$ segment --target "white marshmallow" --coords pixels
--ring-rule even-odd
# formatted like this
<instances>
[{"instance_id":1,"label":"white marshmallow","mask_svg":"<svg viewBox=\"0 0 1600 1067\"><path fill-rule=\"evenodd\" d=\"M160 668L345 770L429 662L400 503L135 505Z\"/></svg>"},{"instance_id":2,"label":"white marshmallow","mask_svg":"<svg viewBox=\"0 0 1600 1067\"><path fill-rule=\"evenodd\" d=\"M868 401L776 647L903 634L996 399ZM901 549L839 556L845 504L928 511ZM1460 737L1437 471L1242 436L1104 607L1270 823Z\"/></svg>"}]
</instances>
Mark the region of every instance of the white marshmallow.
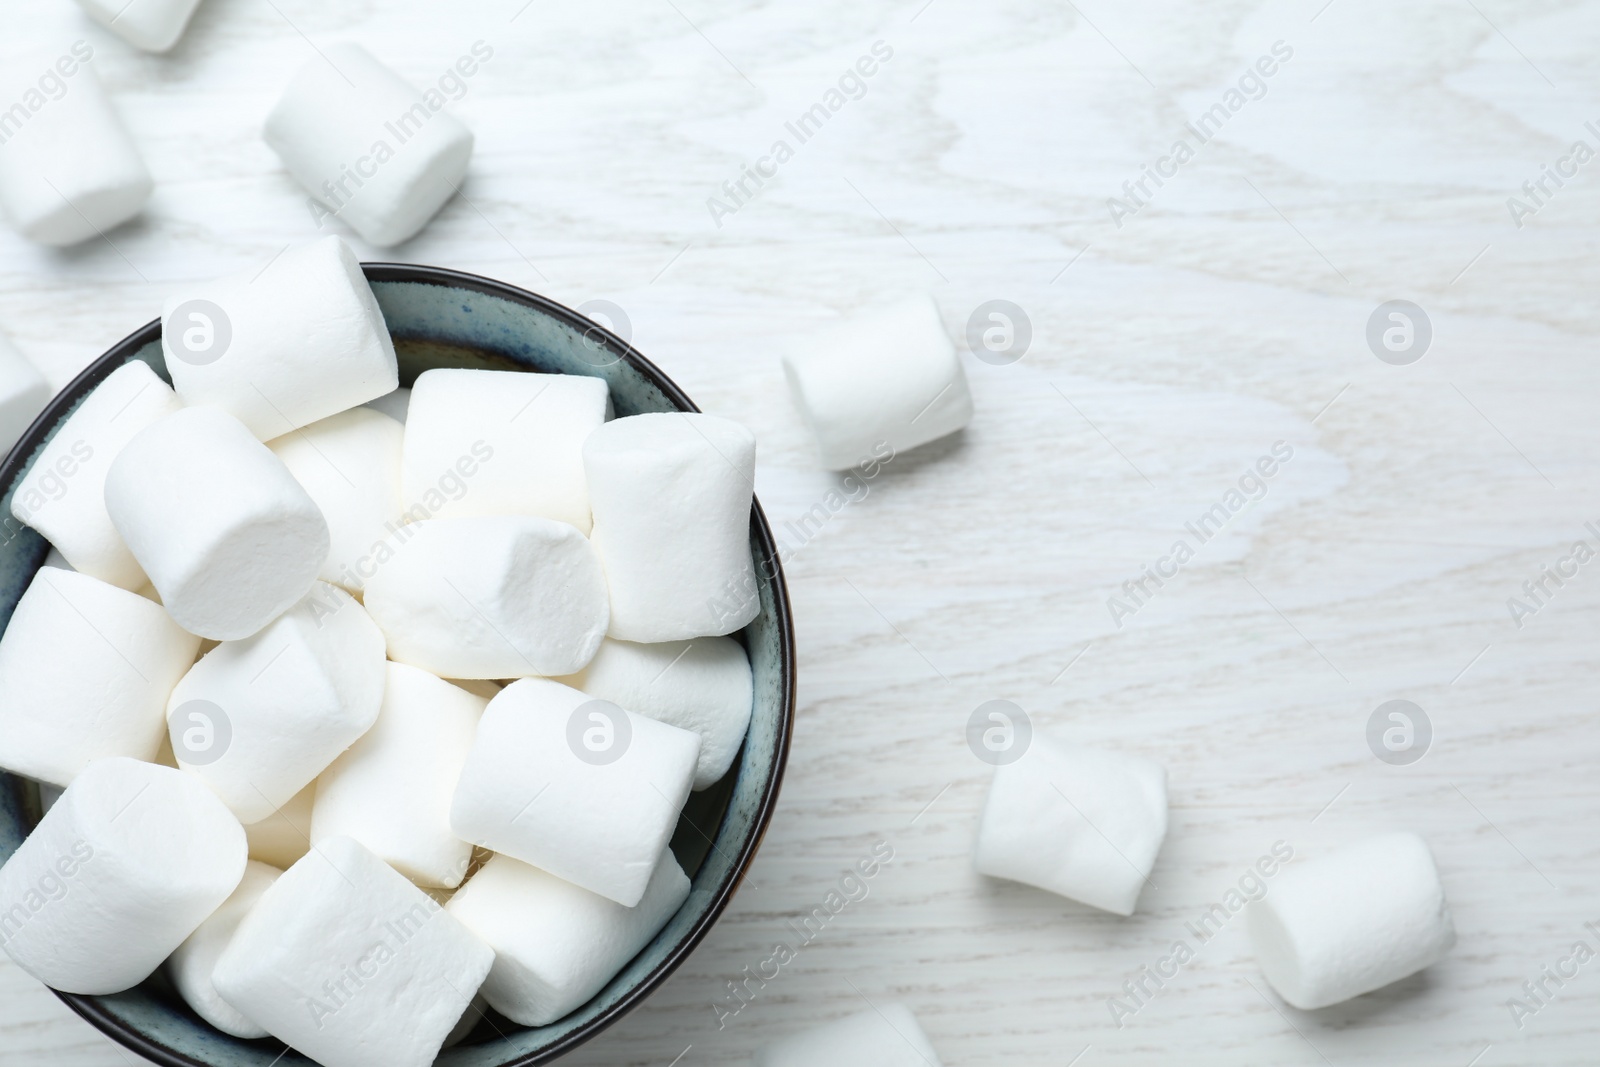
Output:
<instances>
[{"instance_id":1,"label":"white marshmallow","mask_svg":"<svg viewBox=\"0 0 1600 1067\"><path fill-rule=\"evenodd\" d=\"M223 1000L276 1037L325 1067L428 1067L488 974L495 954L426 895L352 839L336 837L320 845L280 877L245 918L215 968L214 983Z\"/></svg>"},{"instance_id":2,"label":"white marshmallow","mask_svg":"<svg viewBox=\"0 0 1600 1067\"><path fill-rule=\"evenodd\" d=\"M593 542L603 564L611 592L611 637L638 642L660 642L731 633L753 620L759 608L749 537L755 453L754 435L736 422L697 413L652 413L613 420L591 433L583 450L594 521Z\"/></svg>"},{"instance_id":3,"label":"white marshmallow","mask_svg":"<svg viewBox=\"0 0 1600 1067\"><path fill-rule=\"evenodd\" d=\"M109 29L129 44L146 52L163 53L171 49L181 37L200 0L79 0L80 5L95 21Z\"/></svg>"},{"instance_id":4,"label":"white marshmallow","mask_svg":"<svg viewBox=\"0 0 1600 1067\"><path fill-rule=\"evenodd\" d=\"M183 408L135 435L112 462L105 482L105 504L114 526L153 583L170 615L191 632L217 640L239 639L255 633L306 594L329 551L329 529L319 509L278 458L229 415L212 407Z\"/></svg>"},{"instance_id":5,"label":"white marshmallow","mask_svg":"<svg viewBox=\"0 0 1600 1067\"><path fill-rule=\"evenodd\" d=\"M591 660L606 630L608 613L605 578L589 541L568 524L535 517L491 516L415 523L404 528L407 538L366 584L365 605L386 636L390 657L444 677L470 679L572 674Z\"/></svg>"},{"instance_id":6,"label":"white marshmallow","mask_svg":"<svg viewBox=\"0 0 1600 1067\"><path fill-rule=\"evenodd\" d=\"M260 440L268 440L395 390L399 376L392 341L378 304L355 256L339 237L329 236L284 252L264 268L193 286L168 298L163 311L163 349L176 391L185 403L215 405L238 417Z\"/></svg>"},{"instance_id":7,"label":"white marshmallow","mask_svg":"<svg viewBox=\"0 0 1600 1067\"><path fill-rule=\"evenodd\" d=\"M531 678L515 682L490 701L454 796L450 822L457 836L522 861L630 908L638 904L669 840L690 787L700 743L697 735L600 702L555 681Z\"/></svg>"},{"instance_id":8,"label":"white marshmallow","mask_svg":"<svg viewBox=\"0 0 1600 1067\"><path fill-rule=\"evenodd\" d=\"M53 544L48 551L41 567L50 567L70 571L75 570Z\"/></svg>"},{"instance_id":9,"label":"white marshmallow","mask_svg":"<svg viewBox=\"0 0 1600 1067\"><path fill-rule=\"evenodd\" d=\"M164 711L169 693L193 661L200 640L174 624L161 607L140 596L85 575L55 568L40 568L21 597L0 642L0 767L64 787L93 759L118 755L149 761L156 758L164 731Z\"/></svg>"},{"instance_id":10,"label":"white marshmallow","mask_svg":"<svg viewBox=\"0 0 1600 1067\"><path fill-rule=\"evenodd\" d=\"M440 110L444 102L437 90L429 90L437 104L356 44L338 43L323 48L297 72L266 121L264 137L293 177L326 211L317 217L338 216L374 246L395 246L415 236L453 195L466 174L474 142L473 133L453 114Z\"/></svg>"},{"instance_id":11,"label":"white marshmallow","mask_svg":"<svg viewBox=\"0 0 1600 1067\"><path fill-rule=\"evenodd\" d=\"M0 335L0 455L8 452L52 398L53 391L38 370L14 348L4 335Z\"/></svg>"},{"instance_id":12,"label":"white marshmallow","mask_svg":"<svg viewBox=\"0 0 1600 1067\"><path fill-rule=\"evenodd\" d=\"M196 663L175 687L167 705L170 736L180 767L204 780L245 824L261 822L289 801L370 728L377 717L386 682L382 634L356 601L339 588L319 582L314 591L253 637L223 643Z\"/></svg>"},{"instance_id":13,"label":"white marshmallow","mask_svg":"<svg viewBox=\"0 0 1600 1067\"><path fill-rule=\"evenodd\" d=\"M121 992L143 981L236 889L246 865L246 843L241 826L203 786L182 772L127 758L96 760L80 774L0 871L0 933L7 954L31 976L62 992L93 995Z\"/></svg>"},{"instance_id":14,"label":"white marshmallow","mask_svg":"<svg viewBox=\"0 0 1600 1067\"><path fill-rule=\"evenodd\" d=\"M383 702L375 725L325 771L318 780L312 825L312 842L345 835L357 841L419 885L448 888L460 885L472 857L472 846L451 833L449 815L451 800L487 700L466 692L422 670L399 663L388 663Z\"/></svg>"},{"instance_id":15,"label":"white marshmallow","mask_svg":"<svg viewBox=\"0 0 1600 1067\"><path fill-rule=\"evenodd\" d=\"M702 741L692 789L703 790L725 776L745 738L752 711L753 689L751 669L743 646L730 637L708 637L687 641L645 645L607 638L584 671L559 680L591 696L606 700L637 713L698 734Z\"/></svg>"},{"instance_id":16,"label":"white marshmallow","mask_svg":"<svg viewBox=\"0 0 1600 1067\"><path fill-rule=\"evenodd\" d=\"M584 439L604 422L609 390L602 379L587 376L464 369L432 369L421 374L414 383L405 432L405 488L408 508L423 507L425 517L446 518L493 515L533 515L565 522L588 534L592 524L582 454ZM465 491L451 492L458 482Z\"/></svg>"},{"instance_id":17,"label":"white marshmallow","mask_svg":"<svg viewBox=\"0 0 1600 1067\"><path fill-rule=\"evenodd\" d=\"M376 569L375 558L402 522L401 475L402 426L393 419L366 408L352 408L270 441L268 445L315 502L328 524L331 546L318 578L359 592L367 575Z\"/></svg>"},{"instance_id":18,"label":"white marshmallow","mask_svg":"<svg viewBox=\"0 0 1600 1067\"><path fill-rule=\"evenodd\" d=\"M1119 915L1131 915L1166 834L1168 819L1165 769L1150 760L1119 752L1062 746L1035 732L1022 758L996 768L979 827L974 862L979 873L1032 885Z\"/></svg>"},{"instance_id":19,"label":"white marshmallow","mask_svg":"<svg viewBox=\"0 0 1600 1067\"><path fill-rule=\"evenodd\" d=\"M1413 833L1390 833L1366 839L1317 859L1290 866L1272 882L1267 895L1250 906L1249 925L1257 961L1270 984L1290 1005L1307 1010L1327 1007L1398 981L1441 960L1456 943L1455 928L1428 843Z\"/></svg>"},{"instance_id":20,"label":"white marshmallow","mask_svg":"<svg viewBox=\"0 0 1600 1067\"><path fill-rule=\"evenodd\" d=\"M77 570L129 590L139 591L149 580L117 531L106 508L104 489L110 465L134 435L182 407L171 389L144 361L136 359L118 368L102 381L59 427L50 441L38 454L18 486L11 505L13 515L45 536Z\"/></svg>"},{"instance_id":21,"label":"white marshmallow","mask_svg":"<svg viewBox=\"0 0 1600 1067\"><path fill-rule=\"evenodd\" d=\"M881 457L882 442L896 454L960 430L972 420L973 406L965 375L933 299L920 293L865 313L790 348L783 356L783 366L795 401L815 437L824 467L839 471Z\"/></svg>"},{"instance_id":22,"label":"white marshmallow","mask_svg":"<svg viewBox=\"0 0 1600 1067\"><path fill-rule=\"evenodd\" d=\"M249 846L250 858L281 870L286 870L306 854L310 847L312 819L316 786L314 781L264 819L244 826Z\"/></svg>"},{"instance_id":23,"label":"white marshmallow","mask_svg":"<svg viewBox=\"0 0 1600 1067\"><path fill-rule=\"evenodd\" d=\"M404 425L407 420L411 390L407 388L399 388L367 402L362 406L381 412Z\"/></svg>"},{"instance_id":24,"label":"white marshmallow","mask_svg":"<svg viewBox=\"0 0 1600 1067\"><path fill-rule=\"evenodd\" d=\"M753 1061L754 1067L917 1067L940 1067L938 1056L913 1014L901 1004L891 1003L762 1045L757 1051Z\"/></svg>"},{"instance_id":25,"label":"white marshmallow","mask_svg":"<svg viewBox=\"0 0 1600 1067\"><path fill-rule=\"evenodd\" d=\"M488 1004L519 1025L535 1027L552 1023L586 1003L650 942L687 899L691 883L669 851L660 860L638 905L630 909L507 856L495 856L451 901L446 909L495 950L496 960L482 991Z\"/></svg>"},{"instance_id":26,"label":"white marshmallow","mask_svg":"<svg viewBox=\"0 0 1600 1067\"><path fill-rule=\"evenodd\" d=\"M0 128L0 205L15 227L28 239L51 246L67 246L100 236L139 213L153 190L153 181L133 141L117 115L94 69L87 62L94 50L81 41L60 52L39 52L0 67L0 98L7 102L6 121Z\"/></svg>"},{"instance_id":27,"label":"white marshmallow","mask_svg":"<svg viewBox=\"0 0 1600 1067\"><path fill-rule=\"evenodd\" d=\"M281 876L282 870L252 860L247 865L242 879L232 895L186 939L167 961L167 972L180 996L204 1020L225 1033L247 1040L268 1037L267 1031L249 1020L221 999L212 983L216 963L232 939L240 923L270 886Z\"/></svg>"}]
</instances>

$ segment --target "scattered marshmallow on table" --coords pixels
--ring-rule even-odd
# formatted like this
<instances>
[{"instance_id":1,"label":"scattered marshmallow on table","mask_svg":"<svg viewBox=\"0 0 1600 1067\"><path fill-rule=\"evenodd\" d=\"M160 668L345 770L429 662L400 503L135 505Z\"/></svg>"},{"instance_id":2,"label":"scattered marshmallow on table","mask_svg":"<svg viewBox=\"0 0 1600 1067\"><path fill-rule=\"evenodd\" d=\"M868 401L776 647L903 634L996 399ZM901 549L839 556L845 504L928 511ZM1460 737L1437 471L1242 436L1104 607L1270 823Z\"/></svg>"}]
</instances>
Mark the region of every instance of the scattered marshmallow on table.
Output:
<instances>
[{"instance_id":1,"label":"scattered marshmallow on table","mask_svg":"<svg viewBox=\"0 0 1600 1067\"><path fill-rule=\"evenodd\" d=\"M980 822L974 860L978 872L1032 885L1119 915L1131 915L1166 834L1168 821L1165 768L1149 760L1120 752L1065 746L1035 733L1020 759L996 767Z\"/></svg>"},{"instance_id":2,"label":"scattered marshmallow on table","mask_svg":"<svg viewBox=\"0 0 1600 1067\"><path fill-rule=\"evenodd\" d=\"M152 191L153 180L92 66L93 47L82 41L58 50L35 52L0 66L0 99L7 101L6 124L0 128L0 208L26 238L50 246L68 246L98 237L141 212Z\"/></svg>"},{"instance_id":3,"label":"scattered marshmallow on table","mask_svg":"<svg viewBox=\"0 0 1600 1067\"><path fill-rule=\"evenodd\" d=\"M606 639L586 668L580 673L561 679L565 684L629 710L698 734L702 742L693 788L702 791L725 776L745 739L752 711L753 690L751 669L743 645L729 637L707 637L686 641L644 644Z\"/></svg>"},{"instance_id":4,"label":"scattered marshmallow on table","mask_svg":"<svg viewBox=\"0 0 1600 1067\"><path fill-rule=\"evenodd\" d=\"M272 814L263 819L244 826L249 846L250 858L284 871L306 854L310 847L312 819L316 785L314 781L277 808Z\"/></svg>"},{"instance_id":5,"label":"scattered marshmallow on table","mask_svg":"<svg viewBox=\"0 0 1600 1067\"><path fill-rule=\"evenodd\" d=\"M352 408L270 441L268 446L311 497L328 523L331 547L317 577L357 592L377 566L376 559L402 523L401 480L401 453L404 428L392 418L365 408Z\"/></svg>"},{"instance_id":6,"label":"scattered marshmallow on table","mask_svg":"<svg viewBox=\"0 0 1600 1067\"><path fill-rule=\"evenodd\" d=\"M364 604L386 636L390 657L447 678L490 679L575 673L591 660L605 633L609 613L605 577L591 543L569 524L530 516L488 516L409 523L392 558L384 557L366 585Z\"/></svg>"},{"instance_id":7,"label":"scattered marshmallow on table","mask_svg":"<svg viewBox=\"0 0 1600 1067\"><path fill-rule=\"evenodd\" d=\"M280 869L250 860L238 886L230 897L186 939L167 961L167 971L176 989L187 1004L208 1023L227 1034L247 1040L268 1037L268 1032L249 1020L221 999L212 983L216 963L230 942L241 921L282 874Z\"/></svg>"},{"instance_id":8,"label":"scattered marshmallow on table","mask_svg":"<svg viewBox=\"0 0 1600 1067\"><path fill-rule=\"evenodd\" d=\"M531 678L512 683L489 703L454 796L450 822L457 836L529 864L630 908L638 904L675 827L690 788L700 743L697 735L594 700L579 691L551 680Z\"/></svg>"},{"instance_id":9,"label":"scattered marshmallow on table","mask_svg":"<svg viewBox=\"0 0 1600 1067\"><path fill-rule=\"evenodd\" d=\"M587 1002L651 941L688 898L690 881L669 851L662 856L639 903L630 909L507 856L494 856L450 902L446 909L496 951L495 963L481 991L489 1005L519 1025L537 1027L554 1022Z\"/></svg>"},{"instance_id":10,"label":"scattered marshmallow on table","mask_svg":"<svg viewBox=\"0 0 1600 1067\"><path fill-rule=\"evenodd\" d=\"M72 571L45 566L36 573L20 599L0 641L0 768L65 787L93 759L114 755L154 761L165 732L164 711L169 693L193 661L200 640L177 625L158 605L134 593Z\"/></svg>"},{"instance_id":11,"label":"scattered marshmallow on table","mask_svg":"<svg viewBox=\"0 0 1600 1067\"><path fill-rule=\"evenodd\" d=\"M898 1003L887 1004L765 1044L758 1049L753 1060L754 1067L941 1067L937 1054L911 1011Z\"/></svg>"},{"instance_id":12,"label":"scattered marshmallow on table","mask_svg":"<svg viewBox=\"0 0 1600 1067\"><path fill-rule=\"evenodd\" d=\"M605 422L609 388L602 379L588 376L445 368L425 371L414 381L405 429L405 492L408 509L420 507L424 517L443 518L511 514L534 515L565 522L588 534L592 524L581 449L587 436Z\"/></svg>"},{"instance_id":13,"label":"scattered marshmallow on table","mask_svg":"<svg viewBox=\"0 0 1600 1067\"><path fill-rule=\"evenodd\" d=\"M287 250L265 266L213 281L193 284L166 299L162 316L163 349L176 392L186 404L218 406L241 420L258 439L266 441L393 391L399 383L393 343L374 295L352 251L335 235Z\"/></svg>"},{"instance_id":14,"label":"scattered marshmallow on table","mask_svg":"<svg viewBox=\"0 0 1600 1067\"><path fill-rule=\"evenodd\" d=\"M79 0L79 4L94 20L112 31L129 44L146 52L163 53L171 49L181 37L200 0Z\"/></svg>"},{"instance_id":15,"label":"scattered marshmallow on table","mask_svg":"<svg viewBox=\"0 0 1600 1067\"><path fill-rule=\"evenodd\" d=\"M1451 914L1429 846L1414 833L1390 833L1363 840L1320 858L1289 866L1273 881L1267 895L1250 906L1249 927L1257 961L1271 986L1292 1006L1308 1010L1330 1006L1398 981L1441 960L1455 944L1456 936Z\"/></svg>"},{"instance_id":16,"label":"scattered marshmallow on table","mask_svg":"<svg viewBox=\"0 0 1600 1067\"><path fill-rule=\"evenodd\" d=\"M307 593L329 553L329 528L316 504L281 462L238 421L215 407L184 408L138 433L123 448L106 475L105 504L114 526L150 579L171 616L192 633L218 640L239 639L256 632Z\"/></svg>"},{"instance_id":17,"label":"scattered marshmallow on table","mask_svg":"<svg viewBox=\"0 0 1600 1067\"><path fill-rule=\"evenodd\" d=\"M104 488L110 466L133 436L182 407L171 388L143 360L133 359L108 375L57 429L53 437L37 455L15 491L11 507L13 515L45 536L77 570L129 590L139 591L149 580L113 523L106 507Z\"/></svg>"},{"instance_id":18,"label":"scattered marshmallow on table","mask_svg":"<svg viewBox=\"0 0 1600 1067\"><path fill-rule=\"evenodd\" d=\"M306 855L272 885L242 922L215 969L213 981L223 1000L283 1042L326 1067L426 1067L431 1064L490 970L495 953L431 898L350 838L331 838Z\"/></svg>"},{"instance_id":19,"label":"scattered marshmallow on table","mask_svg":"<svg viewBox=\"0 0 1600 1067\"><path fill-rule=\"evenodd\" d=\"M732 633L750 622L760 610L749 537L756 441L748 429L732 421L700 413L647 413L618 419L597 428L585 441L583 452L594 524L592 539L604 565L611 603L610 637L637 642L660 642Z\"/></svg>"},{"instance_id":20,"label":"scattered marshmallow on table","mask_svg":"<svg viewBox=\"0 0 1600 1067\"><path fill-rule=\"evenodd\" d=\"M472 846L451 833L449 814L452 797L487 702L422 670L399 663L388 663L382 706L374 725L318 778L312 821L312 842L343 836L356 840L419 885L450 888L460 885L472 857Z\"/></svg>"},{"instance_id":21,"label":"scattered marshmallow on table","mask_svg":"<svg viewBox=\"0 0 1600 1067\"><path fill-rule=\"evenodd\" d=\"M0 871L0 938L8 955L29 974L55 989L80 995L122 992L144 980L234 892L246 867L246 841L238 822L198 781L182 772L122 757L94 761L80 774Z\"/></svg>"},{"instance_id":22,"label":"scattered marshmallow on table","mask_svg":"<svg viewBox=\"0 0 1600 1067\"><path fill-rule=\"evenodd\" d=\"M348 592L320 582L310 594L251 638L224 642L200 659L177 684L167 704L169 731L179 765L205 782L245 824L260 822L289 801L370 728L378 716L386 682L383 638L377 627Z\"/></svg>"},{"instance_id":23,"label":"scattered marshmallow on table","mask_svg":"<svg viewBox=\"0 0 1600 1067\"><path fill-rule=\"evenodd\" d=\"M36 368L0 334L0 454L9 451L47 404L53 395L51 388Z\"/></svg>"},{"instance_id":24,"label":"scattered marshmallow on table","mask_svg":"<svg viewBox=\"0 0 1600 1067\"><path fill-rule=\"evenodd\" d=\"M933 299L917 294L874 309L797 344L784 354L783 363L791 392L818 445L824 467L841 471L880 456L878 449L883 442L897 454L957 431L969 424L974 410L965 375Z\"/></svg>"},{"instance_id":25,"label":"scattered marshmallow on table","mask_svg":"<svg viewBox=\"0 0 1600 1067\"><path fill-rule=\"evenodd\" d=\"M455 193L466 173L474 142L473 134L455 115L442 110L446 98L434 87L423 93L356 44L338 43L326 47L299 69L267 119L263 135L289 172L314 199L312 218L320 226L325 218L338 217L373 245L395 246L415 236ZM477 59L465 56L461 62L476 70Z\"/></svg>"}]
</instances>

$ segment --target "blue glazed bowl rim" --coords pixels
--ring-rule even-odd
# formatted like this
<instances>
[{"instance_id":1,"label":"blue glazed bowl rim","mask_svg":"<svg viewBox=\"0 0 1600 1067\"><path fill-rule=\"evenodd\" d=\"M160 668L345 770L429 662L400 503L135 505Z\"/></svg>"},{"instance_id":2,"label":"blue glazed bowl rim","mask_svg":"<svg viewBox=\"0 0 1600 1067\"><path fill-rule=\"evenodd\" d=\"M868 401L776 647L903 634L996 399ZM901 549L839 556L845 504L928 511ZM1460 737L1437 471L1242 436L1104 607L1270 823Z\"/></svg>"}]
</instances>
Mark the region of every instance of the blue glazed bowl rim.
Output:
<instances>
[{"instance_id":1,"label":"blue glazed bowl rim","mask_svg":"<svg viewBox=\"0 0 1600 1067\"><path fill-rule=\"evenodd\" d=\"M570 1053L624 1017L652 994L688 957L718 921L746 875L770 823L786 767L793 729L796 700L794 626L777 543L758 501L752 500L751 532L761 554L764 576L769 574L779 637L782 704L768 785L762 794L749 835L737 850L736 861L715 891L710 905L686 935L649 974L605 1010L545 1048L505 1062L504 1067L536 1067ZM528 307L564 323L581 333L596 335L681 411L698 412L700 408L668 377L627 342L599 324L550 299L494 279L441 267L372 261L361 266L369 282L416 283L471 291ZM161 321L156 319L125 337L87 367L53 398L0 464L0 485L10 484L23 474L21 468L48 434L79 399L142 349L161 338ZM211 1067L161 1044L111 1014L97 998L51 990L72 1010L115 1041L162 1067Z\"/></svg>"}]
</instances>

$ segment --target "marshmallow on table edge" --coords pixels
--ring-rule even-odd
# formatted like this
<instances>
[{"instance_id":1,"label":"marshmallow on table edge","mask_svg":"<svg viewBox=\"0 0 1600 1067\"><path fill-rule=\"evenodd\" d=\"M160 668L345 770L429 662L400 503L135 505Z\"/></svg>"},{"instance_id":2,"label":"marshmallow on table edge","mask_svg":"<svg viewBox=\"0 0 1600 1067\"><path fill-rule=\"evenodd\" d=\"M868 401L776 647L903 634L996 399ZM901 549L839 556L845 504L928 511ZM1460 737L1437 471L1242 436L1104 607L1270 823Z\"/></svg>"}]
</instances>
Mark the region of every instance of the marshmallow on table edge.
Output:
<instances>
[{"instance_id":1,"label":"marshmallow on table edge","mask_svg":"<svg viewBox=\"0 0 1600 1067\"><path fill-rule=\"evenodd\" d=\"M212 977L216 963L231 940L239 924L266 891L282 874L282 870L251 860L246 866L244 876L231 896L186 939L167 961L167 973L182 998L206 1022L232 1036L248 1040L268 1037L267 1031L249 1020L221 999L214 986Z\"/></svg>"},{"instance_id":2,"label":"marshmallow on table edge","mask_svg":"<svg viewBox=\"0 0 1600 1067\"><path fill-rule=\"evenodd\" d=\"M757 1050L753 1061L754 1067L940 1067L938 1056L912 1012L901 1004L888 1003L867 1011L766 1043Z\"/></svg>"},{"instance_id":3,"label":"marshmallow on table edge","mask_svg":"<svg viewBox=\"0 0 1600 1067\"><path fill-rule=\"evenodd\" d=\"M106 508L104 488L110 465L129 441L142 430L181 409L173 390L148 364L135 358L109 374L58 427L49 442L42 448L17 486L11 505L12 515L44 536L76 570L133 591L140 591L149 580L118 532Z\"/></svg>"},{"instance_id":4,"label":"marshmallow on table edge","mask_svg":"<svg viewBox=\"0 0 1600 1067\"><path fill-rule=\"evenodd\" d=\"M297 71L265 122L264 137L291 175L325 210L322 217L337 216L373 245L394 246L414 237L455 193L466 173L474 142L473 134L456 116L442 110L445 100L436 88L421 92L358 45L342 41L326 47Z\"/></svg>"},{"instance_id":5,"label":"marshmallow on table edge","mask_svg":"<svg viewBox=\"0 0 1600 1067\"><path fill-rule=\"evenodd\" d=\"M20 108L28 115L5 140L0 155L0 207L22 235L44 245L67 246L100 236L139 213L153 190L152 178L93 68L88 65L93 49L81 40L61 53L35 52L30 58L0 66L0 99L17 102L6 114L10 117ZM48 76L63 81L67 91L47 101L37 83Z\"/></svg>"},{"instance_id":6,"label":"marshmallow on table edge","mask_svg":"<svg viewBox=\"0 0 1600 1067\"><path fill-rule=\"evenodd\" d=\"M1249 927L1257 961L1271 986L1290 1004L1305 1011L1326 1007L1392 984L1441 960L1455 944L1457 934L1428 843L1413 833L1390 833L1362 840L1327 855L1286 868L1272 884L1266 896L1249 907Z\"/></svg>"},{"instance_id":7,"label":"marshmallow on table edge","mask_svg":"<svg viewBox=\"0 0 1600 1067\"><path fill-rule=\"evenodd\" d=\"M26 972L60 992L94 995L122 992L144 980L235 891L246 867L246 841L238 822L199 782L182 772L118 756L93 762L78 776L0 871L0 935L6 953Z\"/></svg>"},{"instance_id":8,"label":"marshmallow on table edge","mask_svg":"<svg viewBox=\"0 0 1600 1067\"><path fill-rule=\"evenodd\" d=\"M161 607L134 593L69 570L41 566L20 599L0 640L0 768L64 787L93 759L118 755L151 762L157 757L164 731L166 698L194 659L200 640L178 626Z\"/></svg>"},{"instance_id":9,"label":"marshmallow on table edge","mask_svg":"<svg viewBox=\"0 0 1600 1067\"><path fill-rule=\"evenodd\" d=\"M894 455L963 429L971 420L973 409L965 374L933 300L923 293L872 309L791 347L782 358L792 395L817 443L824 467L839 471L882 456L878 449L885 441Z\"/></svg>"},{"instance_id":10,"label":"marshmallow on table edge","mask_svg":"<svg viewBox=\"0 0 1600 1067\"><path fill-rule=\"evenodd\" d=\"M997 766L981 817L973 861L979 873L1025 883L1121 916L1131 915L1154 864L1168 827L1166 772L1158 763L1125 753L1058 744L1035 731L1025 752L1015 761Z\"/></svg>"},{"instance_id":11,"label":"marshmallow on table edge","mask_svg":"<svg viewBox=\"0 0 1600 1067\"><path fill-rule=\"evenodd\" d=\"M171 49L181 37L200 0L78 0L79 4L96 22L110 30L129 44L146 52L163 53Z\"/></svg>"},{"instance_id":12,"label":"marshmallow on table edge","mask_svg":"<svg viewBox=\"0 0 1600 1067\"><path fill-rule=\"evenodd\" d=\"M398 370L392 341L377 301L354 254L338 236L327 236L284 252L265 267L207 282L194 283L165 300L162 318L162 346L175 390L185 404L218 406L241 420L259 440L268 440L393 391L398 386Z\"/></svg>"},{"instance_id":13,"label":"marshmallow on table edge","mask_svg":"<svg viewBox=\"0 0 1600 1067\"><path fill-rule=\"evenodd\" d=\"M10 344L4 335L0 335L0 456L10 450L52 398L53 391L38 370Z\"/></svg>"}]
</instances>

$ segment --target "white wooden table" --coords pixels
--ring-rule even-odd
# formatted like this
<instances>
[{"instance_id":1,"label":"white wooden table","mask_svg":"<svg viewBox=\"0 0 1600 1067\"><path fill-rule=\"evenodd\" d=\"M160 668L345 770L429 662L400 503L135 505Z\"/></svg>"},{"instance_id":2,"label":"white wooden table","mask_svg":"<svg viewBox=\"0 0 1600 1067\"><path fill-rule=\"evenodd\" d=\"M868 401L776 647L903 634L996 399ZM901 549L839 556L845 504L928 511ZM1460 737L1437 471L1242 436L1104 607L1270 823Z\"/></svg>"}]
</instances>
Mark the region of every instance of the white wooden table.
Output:
<instances>
[{"instance_id":1,"label":"white wooden table","mask_svg":"<svg viewBox=\"0 0 1600 1067\"><path fill-rule=\"evenodd\" d=\"M495 53L455 107L480 138L466 191L411 245L362 255L438 264L496 276L573 305L605 298L625 308L635 343L711 411L747 420L761 438L760 497L780 529L827 492L775 362L780 341L908 288L934 292L956 337L980 303L1004 298L1026 309L1032 345L1009 366L966 359L979 415L960 437L900 457L792 556L789 571L800 641L800 716L783 798L749 882L707 942L646 1006L569 1060L575 1064L739 1064L763 1038L896 999L917 1011L946 1064L1594 1064L1600 964L1592 961L1519 1026L1506 1004L1600 920L1600 562L1584 566L1518 627L1506 604L1598 522L1600 162L1533 202L1518 189L1557 165L1600 115L1600 4L1493 0L1210 2L595 0L582 4L209 0L170 57L139 56L82 22L66 0L3 0L0 39L58 18L88 41L160 184L145 218L77 251L48 253L0 233L0 323L58 385L156 310L172 283L257 264L316 232L303 199L258 135L274 94L316 45L351 36L421 83L482 39ZM1416 828L1434 844L1461 937L1449 960L1394 988L1318 1014L1289 1010L1263 985L1237 917L1120 1030L1107 1003L1278 840L1305 857L1390 826ZM1152 755L1170 769L1173 826L1137 915L1124 921L971 871L968 852L989 771L966 747L963 727L980 702L1017 701L1040 731ZM112 1067L131 1061L8 963L0 963L0 1064ZM1119 628L1106 604L1280 440L1295 450L1265 491ZM717 1024L725 989L881 840L895 861L740 1013ZM1395 697L1424 707L1435 735L1421 762L1391 767L1368 751L1367 717ZM1431 347L1411 366L1380 362L1365 339L1368 316L1389 299L1414 300L1432 323ZM785 130L880 40L893 55L804 145ZM796 150L759 193L716 220L706 202L784 139ZM1280 40L1293 54L1229 111L1227 90ZM1186 135L1194 158L1160 163ZM1212 113L1204 145L1184 124ZM1507 198L1537 208L1517 226Z\"/></svg>"}]
</instances>

